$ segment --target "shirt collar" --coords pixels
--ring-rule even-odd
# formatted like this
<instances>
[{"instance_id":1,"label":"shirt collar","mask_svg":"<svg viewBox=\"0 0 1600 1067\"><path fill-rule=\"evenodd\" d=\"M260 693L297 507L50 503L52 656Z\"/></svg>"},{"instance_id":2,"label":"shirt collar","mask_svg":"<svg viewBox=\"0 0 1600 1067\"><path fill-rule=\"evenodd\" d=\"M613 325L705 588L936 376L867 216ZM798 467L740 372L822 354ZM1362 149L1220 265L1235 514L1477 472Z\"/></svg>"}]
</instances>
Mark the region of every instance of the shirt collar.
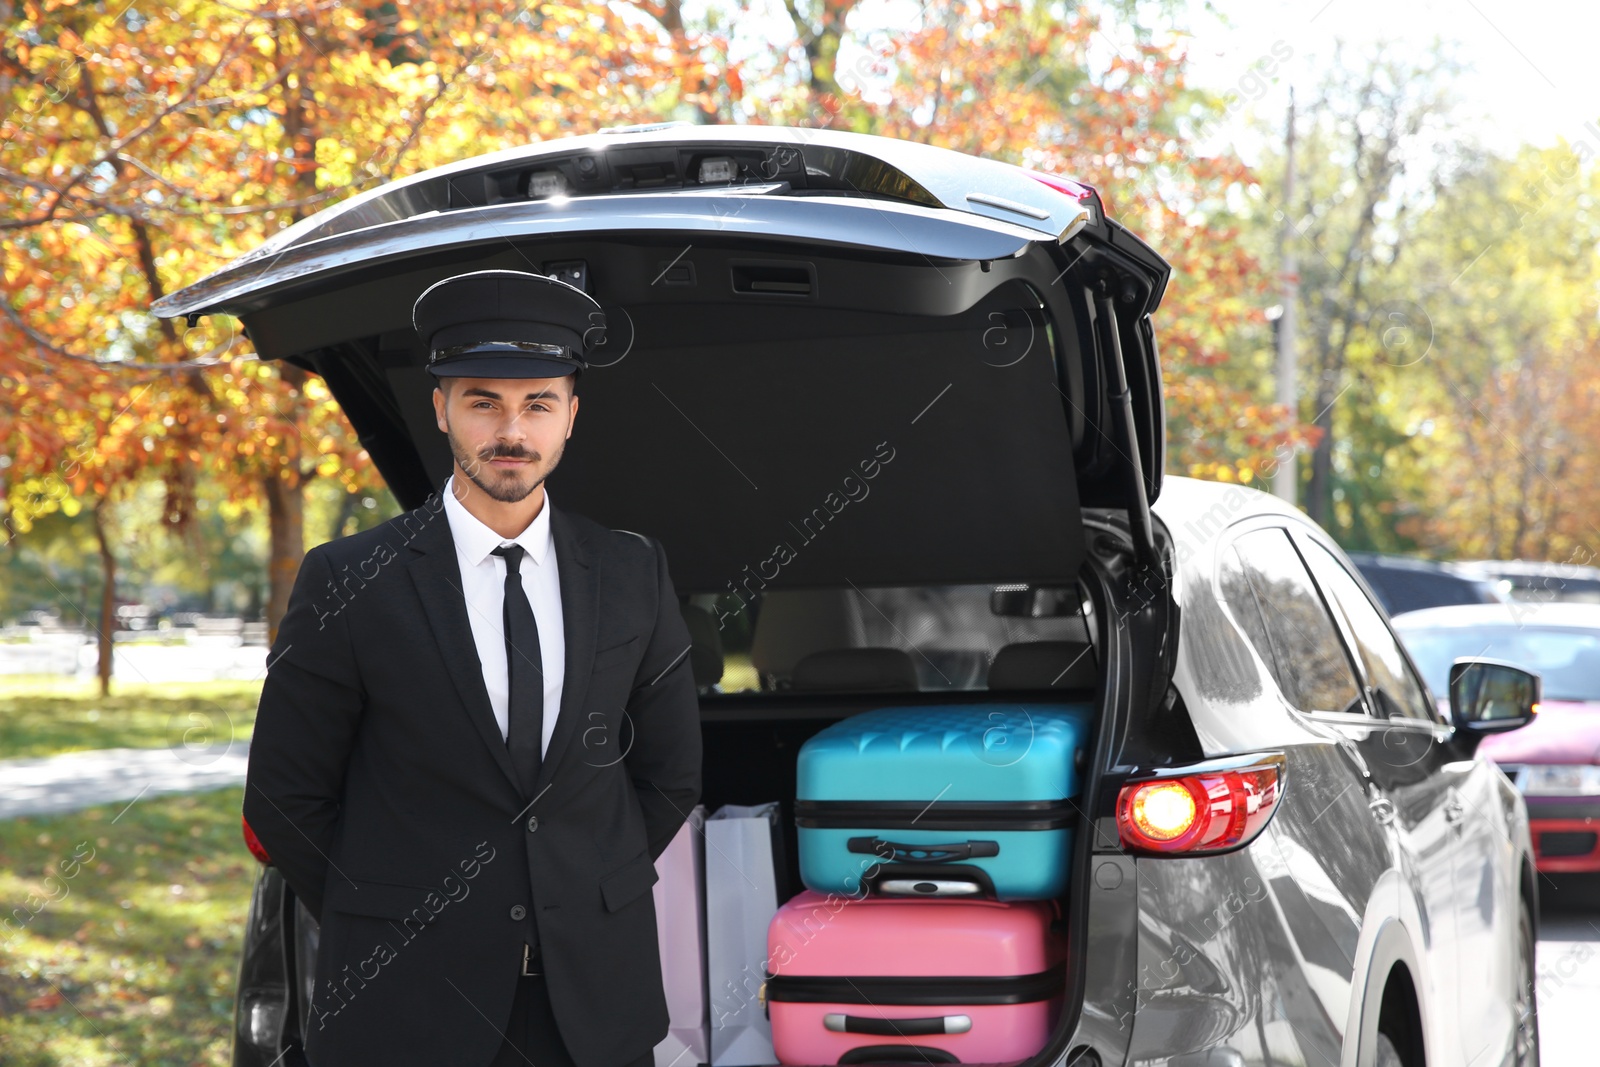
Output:
<instances>
[{"instance_id":1,"label":"shirt collar","mask_svg":"<svg viewBox=\"0 0 1600 1067\"><path fill-rule=\"evenodd\" d=\"M459 553L466 562L474 566L482 564L495 548L509 542L470 513L461 503L453 491L454 479L453 473L445 484L443 493L444 505L452 537ZM542 564L551 541L550 524L551 501L546 487L544 503L534 520L510 542L521 545L535 564Z\"/></svg>"}]
</instances>

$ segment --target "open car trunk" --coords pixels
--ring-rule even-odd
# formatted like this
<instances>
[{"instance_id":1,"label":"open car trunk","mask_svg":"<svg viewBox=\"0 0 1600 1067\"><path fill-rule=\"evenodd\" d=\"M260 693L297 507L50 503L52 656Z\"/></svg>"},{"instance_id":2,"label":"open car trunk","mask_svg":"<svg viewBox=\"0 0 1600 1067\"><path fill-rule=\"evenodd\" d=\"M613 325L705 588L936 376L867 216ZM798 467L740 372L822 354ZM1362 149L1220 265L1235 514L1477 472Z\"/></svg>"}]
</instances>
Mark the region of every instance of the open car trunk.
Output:
<instances>
[{"instance_id":1,"label":"open car trunk","mask_svg":"<svg viewBox=\"0 0 1600 1067\"><path fill-rule=\"evenodd\" d=\"M891 139L768 127L679 127L554 141L426 172L349 200L279 234L259 250L155 306L161 315L236 314L261 358L287 360L323 375L402 506L414 507L440 488L451 466L409 309L426 286L463 270L506 268L555 274L589 291L605 309L579 389L581 416L550 486L558 506L662 540L692 635L704 733L704 805L781 803L786 826L779 903L802 890L793 822L798 748L824 726L859 712L898 705L1084 703L1106 699L1106 639L1086 616L1087 507L1124 510L1135 550L1152 553L1148 502L1159 492L1164 446L1159 375L1150 320L1168 277L1165 262L1104 215L1093 190L998 163ZM1050 1063L1067 1049L1082 1004L1088 833L1079 833L1062 912L1070 949L1065 1008L1037 1062ZM1000 648L1030 641L1079 641L1099 668L991 689L987 670ZM893 648L895 686L872 674L805 678L801 662L814 652ZM1093 714L1078 796L1089 810L1111 723ZM303 973L308 942L284 926L285 961Z\"/></svg>"}]
</instances>

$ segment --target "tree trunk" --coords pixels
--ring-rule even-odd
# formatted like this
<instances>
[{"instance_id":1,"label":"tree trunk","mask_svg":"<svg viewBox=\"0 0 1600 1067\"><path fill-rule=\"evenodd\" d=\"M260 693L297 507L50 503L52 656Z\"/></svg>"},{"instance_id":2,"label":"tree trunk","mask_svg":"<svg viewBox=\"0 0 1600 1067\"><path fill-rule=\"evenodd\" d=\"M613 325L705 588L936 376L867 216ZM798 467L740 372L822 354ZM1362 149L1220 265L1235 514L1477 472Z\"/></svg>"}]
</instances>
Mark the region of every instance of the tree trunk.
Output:
<instances>
[{"instance_id":1,"label":"tree trunk","mask_svg":"<svg viewBox=\"0 0 1600 1067\"><path fill-rule=\"evenodd\" d=\"M1329 376L1325 373L1316 393L1317 413L1314 424L1321 432L1312 452L1310 476L1305 501L1307 516L1326 530L1333 531L1332 493L1332 452L1334 443L1333 428L1334 405L1337 395L1333 388L1337 381L1329 382Z\"/></svg>"},{"instance_id":2,"label":"tree trunk","mask_svg":"<svg viewBox=\"0 0 1600 1067\"><path fill-rule=\"evenodd\" d=\"M103 496L92 508L93 524L102 567L102 589L98 633L98 675L100 696L109 696L113 662L113 637L115 625L115 606L117 565L107 532L103 511L108 505Z\"/></svg>"},{"instance_id":3,"label":"tree trunk","mask_svg":"<svg viewBox=\"0 0 1600 1067\"><path fill-rule=\"evenodd\" d=\"M304 510L303 479L294 475L292 483L276 474L269 474L263 481L263 491L268 503L269 527L269 585L267 616L269 644L275 640L304 554Z\"/></svg>"}]
</instances>

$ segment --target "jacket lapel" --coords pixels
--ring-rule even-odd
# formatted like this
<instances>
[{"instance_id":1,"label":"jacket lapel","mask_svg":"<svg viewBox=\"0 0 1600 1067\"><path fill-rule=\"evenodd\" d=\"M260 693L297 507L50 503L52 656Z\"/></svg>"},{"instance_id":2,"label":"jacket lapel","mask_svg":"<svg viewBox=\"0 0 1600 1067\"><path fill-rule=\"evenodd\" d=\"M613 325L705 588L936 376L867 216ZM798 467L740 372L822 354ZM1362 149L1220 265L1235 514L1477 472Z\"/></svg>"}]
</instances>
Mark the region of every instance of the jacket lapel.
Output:
<instances>
[{"instance_id":1,"label":"jacket lapel","mask_svg":"<svg viewBox=\"0 0 1600 1067\"><path fill-rule=\"evenodd\" d=\"M424 528L407 542L414 553L407 567L464 710L514 790L521 794L515 768L490 704L464 599L460 570L448 521L441 506L434 512L426 505L416 510Z\"/></svg>"},{"instance_id":2,"label":"jacket lapel","mask_svg":"<svg viewBox=\"0 0 1600 1067\"><path fill-rule=\"evenodd\" d=\"M542 794L570 746L570 739L577 730L593 663L597 631L599 566L587 537L575 527L567 513L550 505L552 538L558 567L565 647L563 686L556 723L536 780L535 797Z\"/></svg>"}]
</instances>

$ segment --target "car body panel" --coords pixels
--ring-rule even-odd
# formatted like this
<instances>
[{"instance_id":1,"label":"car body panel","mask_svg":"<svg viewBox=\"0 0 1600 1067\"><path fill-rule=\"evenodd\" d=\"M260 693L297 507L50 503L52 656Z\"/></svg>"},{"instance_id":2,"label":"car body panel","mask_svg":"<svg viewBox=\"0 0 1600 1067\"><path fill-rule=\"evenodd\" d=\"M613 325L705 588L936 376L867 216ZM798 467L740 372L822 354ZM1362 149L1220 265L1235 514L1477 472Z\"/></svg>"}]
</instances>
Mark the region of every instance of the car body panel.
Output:
<instances>
[{"instance_id":1,"label":"car body panel","mask_svg":"<svg viewBox=\"0 0 1600 1067\"><path fill-rule=\"evenodd\" d=\"M1299 757L1302 773L1287 775L1286 804L1267 831L1280 842L1281 865L1297 871L1291 881L1273 880L1263 866L1251 874L1271 887L1268 896L1286 928L1302 936L1307 926L1295 916L1316 910L1341 954L1319 953L1343 961L1335 968L1305 962L1318 947L1297 945L1296 982L1313 973L1324 1013L1343 1006L1345 1031L1362 1026L1370 946L1357 947L1380 928L1402 944L1413 966L1429 1052L1445 1063L1509 1045L1511 1024L1504 991L1510 988L1520 862L1532 849L1518 798L1491 762L1458 745L1444 715L1431 720L1386 720L1374 714L1305 714L1287 704L1217 586L1221 555L1237 536L1281 526L1296 540L1318 543L1342 557L1326 535L1291 508L1246 487L1207 485L1171 477L1155 511L1173 536L1180 565L1173 589L1186 623L1174 676L1207 757L1277 744ZM1141 883L1166 896L1142 910L1165 914L1190 890L1159 888L1169 863L1159 860L1140 863ZM1230 1045L1248 1058L1278 1047L1265 1020L1256 1034ZM1166 939L1147 934L1141 941L1141 965L1170 950ZM1134 1044L1139 1056L1184 1053L1161 1046L1148 1030ZM1465 960L1482 961L1481 981L1459 981ZM1296 1039L1321 1050L1327 1041L1303 1032ZM1317 806L1307 818L1299 806L1308 793ZM1308 753L1321 750L1339 756L1306 763ZM1337 624L1348 646L1354 638L1340 615ZM1381 805L1394 816L1386 826L1375 818ZM1198 1032L1199 1023L1155 1029ZM1351 869L1351 849L1364 859Z\"/></svg>"}]
</instances>

